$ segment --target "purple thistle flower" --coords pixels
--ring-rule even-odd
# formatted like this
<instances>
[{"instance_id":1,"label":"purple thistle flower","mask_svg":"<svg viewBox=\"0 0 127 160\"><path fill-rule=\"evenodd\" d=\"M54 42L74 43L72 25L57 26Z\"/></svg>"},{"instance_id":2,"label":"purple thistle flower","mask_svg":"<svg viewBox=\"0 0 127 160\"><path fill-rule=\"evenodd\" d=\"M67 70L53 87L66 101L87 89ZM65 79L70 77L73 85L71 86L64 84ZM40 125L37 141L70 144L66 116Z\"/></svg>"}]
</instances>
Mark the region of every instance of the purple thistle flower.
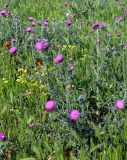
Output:
<instances>
[{"instance_id":1,"label":"purple thistle flower","mask_svg":"<svg viewBox=\"0 0 127 160\"><path fill-rule=\"evenodd\" d=\"M6 135L4 133L0 133L0 140L5 140L6 139Z\"/></svg>"},{"instance_id":2,"label":"purple thistle flower","mask_svg":"<svg viewBox=\"0 0 127 160\"><path fill-rule=\"evenodd\" d=\"M48 49L49 45L49 43L47 39L43 39L41 40L43 48L42 50L44 50Z\"/></svg>"},{"instance_id":3,"label":"purple thistle flower","mask_svg":"<svg viewBox=\"0 0 127 160\"><path fill-rule=\"evenodd\" d=\"M10 15L11 14L11 10L8 10L7 13L7 15Z\"/></svg>"},{"instance_id":4,"label":"purple thistle flower","mask_svg":"<svg viewBox=\"0 0 127 160\"><path fill-rule=\"evenodd\" d=\"M123 42L125 43L121 43L120 46L125 47L123 46L127 46L127 42Z\"/></svg>"},{"instance_id":5,"label":"purple thistle flower","mask_svg":"<svg viewBox=\"0 0 127 160\"><path fill-rule=\"evenodd\" d=\"M92 29L96 29L95 30L99 28L100 24L98 23L94 23L93 25L92 23L92 27L91 25Z\"/></svg>"},{"instance_id":6,"label":"purple thistle flower","mask_svg":"<svg viewBox=\"0 0 127 160\"><path fill-rule=\"evenodd\" d=\"M8 7L8 3L6 3L5 2L4 7Z\"/></svg>"},{"instance_id":7,"label":"purple thistle flower","mask_svg":"<svg viewBox=\"0 0 127 160\"><path fill-rule=\"evenodd\" d=\"M39 43L38 41L35 45L35 49L38 51L42 51L43 50L43 46L41 40Z\"/></svg>"},{"instance_id":8,"label":"purple thistle flower","mask_svg":"<svg viewBox=\"0 0 127 160\"><path fill-rule=\"evenodd\" d=\"M121 16L119 16L118 19L119 22L124 20L125 19Z\"/></svg>"},{"instance_id":9,"label":"purple thistle flower","mask_svg":"<svg viewBox=\"0 0 127 160\"><path fill-rule=\"evenodd\" d=\"M125 7L125 3L120 3L120 7L123 8Z\"/></svg>"},{"instance_id":10,"label":"purple thistle flower","mask_svg":"<svg viewBox=\"0 0 127 160\"><path fill-rule=\"evenodd\" d=\"M70 112L69 117L71 121L75 121L79 119L80 115L80 112L78 110L74 109Z\"/></svg>"},{"instance_id":11,"label":"purple thistle flower","mask_svg":"<svg viewBox=\"0 0 127 160\"><path fill-rule=\"evenodd\" d=\"M36 23L34 22L32 22L32 26L35 27L36 25Z\"/></svg>"},{"instance_id":12,"label":"purple thistle flower","mask_svg":"<svg viewBox=\"0 0 127 160\"><path fill-rule=\"evenodd\" d=\"M54 61L54 64L58 64L64 60L64 58L63 54L58 54L60 55L57 55Z\"/></svg>"},{"instance_id":13,"label":"purple thistle flower","mask_svg":"<svg viewBox=\"0 0 127 160\"><path fill-rule=\"evenodd\" d=\"M73 23L72 22L71 20L66 20L65 23L66 24L69 26Z\"/></svg>"},{"instance_id":14,"label":"purple thistle flower","mask_svg":"<svg viewBox=\"0 0 127 160\"><path fill-rule=\"evenodd\" d=\"M106 29L106 25L103 21L101 24L101 27L104 31Z\"/></svg>"},{"instance_id":15,"label":"purple thistle flower","mask_svg":"<svg viewBox=\"0 0 127 160\"><path fill-rule=\"evenodd\" d=\"M65 108L64 112L68 112L67 108L66 110Z\"/></svg>"},{"instance_id":16,"label":"purple thistle flower","mask_svg":"<svg viewBox=\"0 0 127 160\"><path fill-rule=\"evenodd\" d=\"M16 40L17 39L13 38L12 37L11 42L16 42Z\"/></svg>"},{"instance_id":17,"label":"purple thistle flower","mask_svg":"<svg viewBox=\"0 0 127 160\"><path fill-rule=\"evenodd\" d=\"M35 45L35 49L38 51L44 51L44 50L48 49L49 45L48 40L46 39L42 39L42 40L36 43Z\"/></svg>"},{"instance_id":18,"label":"purple thistle flower","mask_svg":"<svg viewBox=\"0 0 127 160\"><path fill-rule=\"evenodd\" d=\"M121 38L121 34L119 33L117 34L116 35L117 38Z\"/></svg>"},{"instance_id":19,"label":"purple thistle flower","mask_svg":"<svg viewBox=\"0 0 127 160\"><path fill-rule=\"evenodd\" d=\"M43 22L44 26L48 26L48 22L45 21Z\"/></svg>"},{"instance_id":20,"label":"purple thistle flower","mask_svg":"<svg viewBox=\"0 0 127 160\"><path fill-rule=\"evenodd\" d=\"M124 12L127 17L127 10L124 11Z\"/></svg>"},{"instance_id":21,"label":"purple thistle flower","mask_svg":"<svg viewBox=\"0 0 127 160\"><path fill-rule=\"evenodd\" d=\"M29 21L33 21L34 20L33 17L29 17L28 19Z\"/></svg>"},{"instance_id":22,"label":"purple thistle flower","mask_svg":"<svg viewBox=\"0 0 127 160\"><path fill-rule=\"evenodd\" d=\"M100 44L101 43L100 39L97 39L96 42L96 44Z\"/></svg>"},{"instance_id":23,"label":"purple thistle flower","mask_svg":"<svg viewBox=\"0 0 127 160\"><path fill-rule=\"evenodd\" d=\"M48 111L50 111L54 110L56 106L56 102L53 100L49 100L49 101L45 103L45 109Z\"/></svg>"},{"instance_id":24,"label":"purple thistle flower","mask_svg":"<svg viewBox=\"0 0 127 160\"><path fill-rule=\"evenodd\" d=\"M116 109L124 109L125 105L123 100L117 100L114 105Z\"/></svg>"},{"instance_id":25,"label":"purple thistle flower","mask_svg":"<svg viewBox=\"0 0 127 160\"><path fill-rule=\"evenodd\" d=\"M4 10L0 11L0 13L2 16L6 16L7 14L8 13Z\"/></svg>"},{"instance_id":26,"label":"purple thistle flower","mask_svg":"<svg viewBox=\"0 0 127 160\"><path fill-rule=\"evenodd\" d=\"M16 53L17 52L17 48L14 46L9 49L9 53L12 55Z\"/></svg>"},{"instance_id":27,"label":"purple thistle flower","mask_svg":"<svg viewBox=\"0 0 127 160\"><path fill-rule=\"evenodd\" d=\"M74 66L70 66L68 69L69 71L73 71L75 69Z\"/></svg>"},{"instance_id":28,"label":"purple thistle flower","mask_svg":"<svg viewBox=\"0 0 127 160\"><path fill-rule=\"evenodd\" d=\"M117 22L120 22L124 20L125 19L121 16L116 16L114 17Z\"/></svg>"},{"instance_id":29,"label":"purple thistle flower","mask_svg":"<svg viewBox=\"0 0 127 160\"><path fill-rule=\"evenodd\" d=\"M30 129L34 128L34 123L29 123L29 128L32 128Z\"/></svg>"},{"instance_id":30,"label":"purple thistle flower","mask_svg":"<svg viewBox=\"0 0 127 160\"><path fill-rule=\"evenodd\" d=\"M43 26L48 26L48 19L46 19L41 22L45 25Z\"/></svg>"},{"instance_id":31,"label":"purple thistle flower","mask_svg":"<svg viewBox=\"0 0 127 160\"><path fill-rule=\"evenodd\" d=\"M27 29L26 27L26 32L30 32L34 29L30 27L29 27Z\"/></svg>"}]
</instances>

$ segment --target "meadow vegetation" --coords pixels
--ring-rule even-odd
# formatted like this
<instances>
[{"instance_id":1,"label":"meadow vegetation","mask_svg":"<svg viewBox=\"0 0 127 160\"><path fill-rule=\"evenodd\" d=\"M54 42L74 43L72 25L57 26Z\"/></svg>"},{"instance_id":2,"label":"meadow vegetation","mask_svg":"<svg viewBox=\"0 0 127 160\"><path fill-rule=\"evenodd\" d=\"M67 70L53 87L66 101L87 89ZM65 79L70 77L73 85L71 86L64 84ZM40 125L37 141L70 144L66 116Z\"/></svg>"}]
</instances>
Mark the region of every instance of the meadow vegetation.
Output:
<instances>
[{"instance_id":1,"label":"meadow vegetation","mask_svg":"<svg viewBox=\"0 0 127 160\"><path fill-rule=\"evenodd\" d=\"M127 160L127 116L126 112L127 102L127 75L126 77L127 65L127 5L127 1L107 0L45 0L11 0L7 2L3 0L0 3L0 160L95 160Z\"/></svg>"}]
</instances>

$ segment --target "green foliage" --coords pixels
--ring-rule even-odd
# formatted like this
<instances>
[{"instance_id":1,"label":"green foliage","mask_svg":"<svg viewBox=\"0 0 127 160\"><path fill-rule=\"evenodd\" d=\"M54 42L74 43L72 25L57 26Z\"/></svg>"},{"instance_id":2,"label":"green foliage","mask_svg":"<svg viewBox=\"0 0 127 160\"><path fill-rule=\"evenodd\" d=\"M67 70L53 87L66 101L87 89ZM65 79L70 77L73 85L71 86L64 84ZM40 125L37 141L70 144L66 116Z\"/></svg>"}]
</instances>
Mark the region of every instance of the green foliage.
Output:
<instances>
[{"instance_id":1,"label":"green foliage","mask_svg":"<svg viewBox=\"0 0 127 160\"><path fill-rule=\"evenodd\" d=\"M120 3L109 0L105 1L93 0L66 0L29 0L25 1L14 0L9 2L8 9L12 9L12 15L5 17L0 16L0 109L0 132L4 132L7 137L5 141L0 141L0 160L8 159L9 160L54 160L91 160L127 160L127 116L126 112L127 92L127 79L126 75L127 65L127 61L126 46L121 48L120 44L126 41L126 17L124 14L124 9L120 8ZM48 39L50 47L46 52L36 52L34 48L35 42L44 38ZM57 109L52 112L47 112L44 108L44 103L50 99L54 99L57 103ZM73 108L78 109L81 115L77 122L71 122L68 117L70 112ZM31 22L27 22L29 16L33 16L36 26L32 33L25 33L26 27L31 26ZM16 55L9 56L9 47L4 46L6 41L16 46L18 50ZM116 110L113 103L118 99L123 99L125 103L125 110ZM92 30L91 25L96 22L106 22L106 29ZM54 58L60 53L64 53L64 60L61 64L53 65ZM118 22L114 17L116 14L118 16L123 15L125 21ZM41 22L46 17L49 21L49 26L45 27ZM64 22L68 19L72 19L72 24L69 28ZM0 2L0 10L5 9L3 6L5 2L4 0ZM75 70L71 72L67 70L69 66L74 66ZM117 33L122 33L122 39L116 36ZM11 43L11 38L15 38L17 42ZM97 39L101 40L100 44L96 44ZM74 16L75 12L78 16L76 19ZM37 67L36 61L40 62ZM32 38L33 34L36 37Z\"/></svg>"}]
</instances>

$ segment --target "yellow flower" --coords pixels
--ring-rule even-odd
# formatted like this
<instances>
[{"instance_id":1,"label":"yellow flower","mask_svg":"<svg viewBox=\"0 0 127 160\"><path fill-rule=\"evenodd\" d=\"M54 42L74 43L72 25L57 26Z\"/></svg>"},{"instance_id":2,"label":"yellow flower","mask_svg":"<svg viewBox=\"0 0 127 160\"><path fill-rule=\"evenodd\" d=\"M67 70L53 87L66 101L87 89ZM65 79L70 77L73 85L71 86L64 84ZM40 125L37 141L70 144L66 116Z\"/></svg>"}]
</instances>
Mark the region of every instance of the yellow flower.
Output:
<instances>
[{"instance_id":1,"label":"yellow flower","mask_svg":"<svg viewBox=\"0 0 127 160\"><path fill-rule=\"evenodd\" d=\"M75 45L71 45L67 46L68 45L63 45L62 49L65 50L63 49L68 49L66 48L73 49L77 47Z\"/></svg>"},{"instance_id":2,"label":"yellow flower","mask_svg":"<svg viewBox=\"0 0 127 160\"><path fill-rule=\"evenodd\" d=\"M81 59L83 62L86 62L87 56L86 57L85 53Z\"/></svg>"},{"instance_id":3,"label":"yellow flower","mask_svg":"<svg viewBox=\"0 0 127 160\"><path fill-rule=\"evenodd\" d=\"M43 73L41 75L42 77L47 74L46 71L46 69L43 69Z\"/></svg>"},{"instance_id":4,"label":"yellow flower","mask_svg":"<svg viewBox=\"0 0 127 160\"><path fill-rule=\"evenodd\" d=\"M81 51L85 53L87 52L87 49L82 49Z\"/></svg>"},{"instance_id":5,"label":"yellow flower","mask_svg":"<svg viewBox=\"0 0 127 160\"><path fill-rule=\"evenodd\" d=\"M34 71L37 71L37 68L34 68Z\"/></svg>"},{"instance_id":6,"label":"yellow flower","mask_svg":"<svg viewBox=\"0 0 127 160\"><path fill-rule=\"evenodd\" d=\"M69 49L73 49L77 47L74 45L69 45Z\"/></svg>"},{"instance_id":7,"label":"yellow flower","mask_svg":"<svg viewBox=\"0 0 127 160\"><path fill-rule=\"evenodd\" d=\"M10 82L7 80L4 81L5 85L6 84Z\"/></svg>"},{"instance_id":8,"label":"yellow flower","mask_svg":"<svg viewBox=\"0 0 127 160\"><path fill-rule=\"evenodd\" d=\"M18 72L22 72L20 73L25 74L27 73L27 70L22 68L18 68Z\"/></svg>"},{"instance_id":9,"label":"yellow flower","mask_svg":"<svg viewBox=\"0 0 127 160\"><path fill-rule=\"evenodd\" d=\"M20 83L26 83L27 81L20 76L19 76L16 81Z\"/></svg>"},{"instance_id":10,"label":"yellow flower","mask_svg":"<svg viewBox=\"0 0 127 160\"><path fill-rule=\"evenodd\" d=\"M37 75L39 75L39 73L37 72L34 73Z\"/></svg>"},{"instance_id":11,"label":"yellow flower","mask_svg":"<svg viewBox=\"0 0 127 160\"><path fill-rule=\"evenodd\" d=\"M67 45L63 45L62 50L63 48L63 50L67 48Z\"/></svg>"},{"instance_id":12,"label":"yellow flower","mask_svg":"<svg viewBox=\"0 0 127 160\"><path fill-rule=\"evenodd\" d=\"M2 79L5 84L9 83L9 81L5 78Z\"/></svg>"},{"instance_id":13,"label":"yellow flower","mask_svg":"<svg viewBox=\"0 0 127 160\"><path fill-rule=\"evenodd\" d=\"M18 108L17 110L16 108L16 112L19 112Z\"/></svg>"}]
</instances>

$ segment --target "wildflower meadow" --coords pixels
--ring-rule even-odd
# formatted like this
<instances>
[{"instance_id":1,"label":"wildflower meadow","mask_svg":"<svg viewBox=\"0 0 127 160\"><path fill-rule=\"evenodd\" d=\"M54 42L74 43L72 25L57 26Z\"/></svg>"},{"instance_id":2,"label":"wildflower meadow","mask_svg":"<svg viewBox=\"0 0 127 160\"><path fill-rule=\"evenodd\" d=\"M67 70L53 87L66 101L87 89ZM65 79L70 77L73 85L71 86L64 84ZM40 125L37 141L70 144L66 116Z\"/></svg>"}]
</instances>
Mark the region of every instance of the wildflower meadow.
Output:
<instances>
[{"instance_id":1,"label":"wildflower meadow","mask_svg":"<svg viewBox=\"0 0 127 160\"><path fill-rule=\"evenodd\" d=\"M127 79L127 0L33 0L1 0L0 3L0 160L127 160Z\"/></svg>"}]
</instances>

